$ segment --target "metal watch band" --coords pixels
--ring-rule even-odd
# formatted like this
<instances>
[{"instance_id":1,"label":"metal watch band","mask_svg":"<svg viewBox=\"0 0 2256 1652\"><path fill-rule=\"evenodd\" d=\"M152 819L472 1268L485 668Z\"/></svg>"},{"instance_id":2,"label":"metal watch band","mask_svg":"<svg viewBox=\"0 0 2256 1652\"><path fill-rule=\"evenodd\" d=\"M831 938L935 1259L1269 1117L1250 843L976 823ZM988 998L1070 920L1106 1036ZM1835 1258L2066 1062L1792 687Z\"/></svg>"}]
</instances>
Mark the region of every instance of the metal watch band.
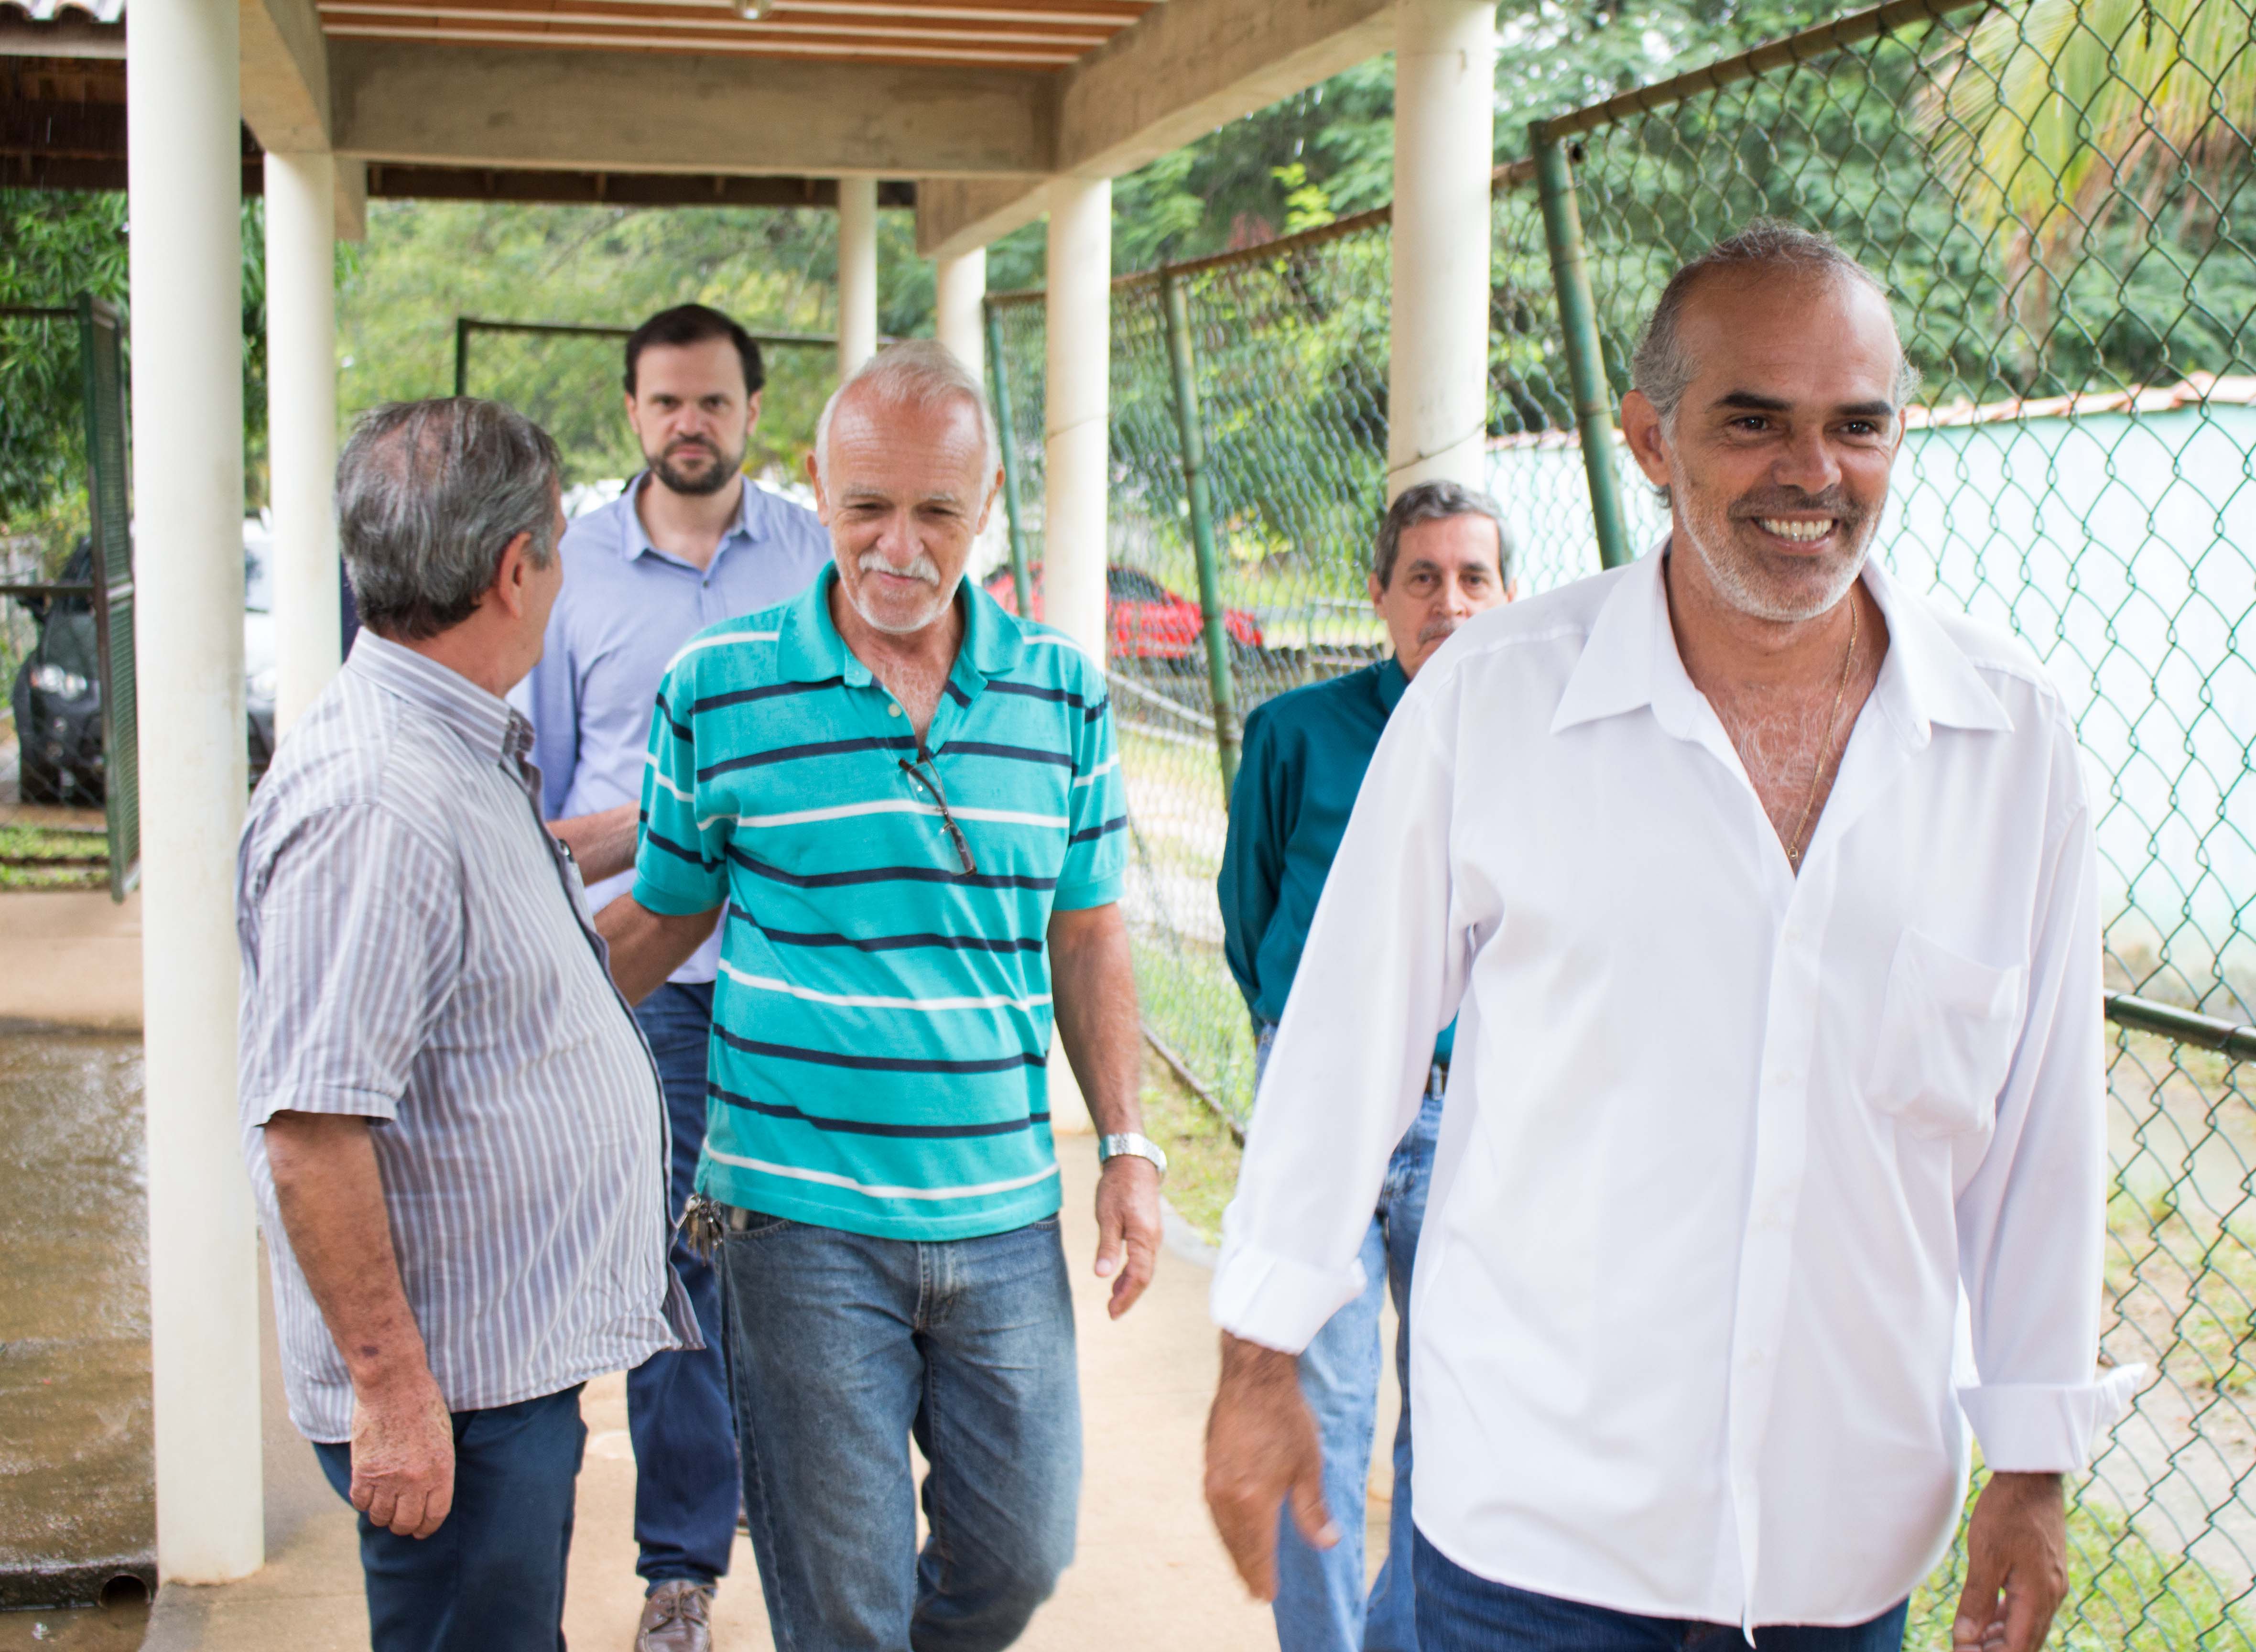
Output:
<instances>
[{"instance_id":1,"label":"metal watch band","mask_svg":"<svg viewBox=\"0 0 2256 1652\"><path fill-rule=\"evenodd\" d=\"M1165 1152L1156 1144L1140 1133L1123 1133L1100 1136L1097 1143L1100 1164L1122 1154L1141 1157L1153 1163L1163 1179L1167 1172L1168 1161Z\"/></svg>"}]
</instances>

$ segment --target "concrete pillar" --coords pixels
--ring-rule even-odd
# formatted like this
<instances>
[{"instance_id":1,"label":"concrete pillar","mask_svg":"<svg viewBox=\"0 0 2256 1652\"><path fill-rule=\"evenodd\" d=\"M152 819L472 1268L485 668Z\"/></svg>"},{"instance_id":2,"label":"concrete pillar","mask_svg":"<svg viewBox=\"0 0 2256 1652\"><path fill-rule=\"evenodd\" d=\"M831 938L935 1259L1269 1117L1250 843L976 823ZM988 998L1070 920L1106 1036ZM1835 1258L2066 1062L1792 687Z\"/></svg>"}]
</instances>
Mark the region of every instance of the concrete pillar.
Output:
<instances>
[{"instance_id":1,"label":"concrete pillar","mask_svg":"<svg viewBox=\"0 0 2256 1652\"><path fill-rule=\"evenodd\" d=\"M273 528L278 733L286 731L339 667L341 648L340 573L332 503L337 442L334 261L336 164L328 153L269 154L264 158L270 470Z\"/></svg>"},{"instance_id":2,"label":"concrete pillar","mask_svg":"<svg viewBox=\"0 0 2256 1652\"><path fill-rule=\"evenodd\" d=\"M955 258L936 261L936 338L984 384L985 366L983 300L986 290L986 251L982 248Z\"/></svg>"},{"instance_id":3,"label":"concrete pillar","mask_svg":"<svg viewBox=\"0 0 2256 1652\"><path fill-rule=\"evenodd\" d=\"M843 178L839 180L837 287L839 369L842 383L876 353L878 335L877 180L871 178Z\"/></svg>"},{"instance_id":4,"label":"concrete pillar","mask_svg":"<svg viewBox=\"0 0 2256 1652\"><path fill-rule=\"evenodd\" d=\"M986 288L986 251L983 247L958 257L936 261L936 338L965 365L983 386L987 382L984 299ZM1005 505L998 496L991 507L986 526L975 544L969 566L975 576L982 579L1007 562L1008 527Z\"/></svg>"},{"instance_id":5,"label":"concrete pillar","mask_svg":"<svg viewBox=\"0 0 2256 1652\"><path fill-rule=\"evenodd\" d=\"M1060 177L1049 185L1046 335L1046 480L1040 585L1043 618L1069 634L1101 667L1108 660L1105 584L1108 537L1109 321L1111 187L1110 181ZM1061 1048L1054 1051L1049 1068L1053 1132L1083 1134L1092 1128L1089 1113Z\"/></svg>"},{"instance_id":6,"label":"concrete pillar","mask_svg":"<svg viewBox=\"0 0 2256 1652\"><path fill-rule=\"evenodd\" d=\"M1101 665L1106 659L1105 569L1108 538L1109 304L1110 272L1110 181L1061 177L1049 185L1045 408L1046 494L1043 523L1043 612L1046 621L1072 635Z\"/></svg>"},{"instance_id":7,"label":"concrete pillar","mask_svg":"<svg viewBox=\"0 0 2256 1652\"><path fill-rule=\"evenodd\" d=\"M130 337L143 878L145 1085L158 1569L170 1582L216 1583L248 1575L263 1562L260 1378L254 1214L240 1154L236 1101L237 960L230 886L247 781L243 652L240 149L237 8L234 0L169 0L136 11L128 46Z\"/></svg>"},{"instance_id":8,"label":"concrete pillar","mask_svg":"<svg viewBox=\"0 0 2256 1652\"><path fill-rule=\"evenodd\" d=\"M1420 481L1440 478L1483 486L1491 234L1490 191L1493 140L1494 14L1491 0L1397 0L1388 498Z\"/></svg>"}]
</instances>

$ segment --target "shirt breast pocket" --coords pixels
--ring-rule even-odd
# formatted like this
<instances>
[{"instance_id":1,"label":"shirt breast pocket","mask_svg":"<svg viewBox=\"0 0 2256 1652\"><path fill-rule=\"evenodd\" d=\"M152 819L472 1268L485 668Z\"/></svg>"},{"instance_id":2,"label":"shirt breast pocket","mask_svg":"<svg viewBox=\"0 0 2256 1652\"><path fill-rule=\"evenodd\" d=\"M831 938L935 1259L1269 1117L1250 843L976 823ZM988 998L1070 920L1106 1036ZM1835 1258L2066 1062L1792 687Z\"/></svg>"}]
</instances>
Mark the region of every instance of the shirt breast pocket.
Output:
<instances>
[{"instance_id":1,"label":"shirt breast pocket","mask_svg":"<svg viewBox=\"0 0 2256 1652\"><path fill-rule=\"evenodd\" d=\"M2027 968L1999 968L1969 958L1913 928L1904 928L1888 972L1875 1043L1864 1086L1870 1103L1921 1138L1940 1138L1973 1132L1989 1125L2012 1058L2024 1003Z\"/></svg>"}]
</instances>

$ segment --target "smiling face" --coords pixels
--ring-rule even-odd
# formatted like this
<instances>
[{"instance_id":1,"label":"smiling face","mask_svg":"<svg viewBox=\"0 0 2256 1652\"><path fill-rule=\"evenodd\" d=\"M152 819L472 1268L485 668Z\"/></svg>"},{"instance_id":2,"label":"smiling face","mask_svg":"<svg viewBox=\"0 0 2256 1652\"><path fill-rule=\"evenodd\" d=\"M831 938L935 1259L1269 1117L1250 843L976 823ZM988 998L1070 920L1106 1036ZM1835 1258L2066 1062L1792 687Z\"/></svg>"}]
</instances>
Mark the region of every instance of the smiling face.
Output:
<instances>
[{"instance_id":1,"label":"smiling face","mask_svg":"<svg viewBox=\"0 0 2256 1652\"><path fill-rule=\"evenodd\" d=\"M1895 399L1900 350L1886 299L1864 283L1831 273L1780 272L1743 281L1711 276L1688 296L1678 326L1683 351L1697 369L1671 417L1665 420L1640 391L1624 398L1624 432L1646 477L1670 491L1674 541L1695 549L1711 585L1728 605L1759 619L1795 623L1830 611L1856 580L1881 519L1903 423Z\"/></svg>"},{"instance_id":2,"label":"smiling face","mask_svg":"<svg viewBox=\"0 0 2256 1652\"><path fill-rule=\"evenodd\" d=\"M760 394L747 392L744 364L733 342L724 335L681 345L652 344L642 349L634 364L635 390L626 397L627 413L653 477L674 493L694 497L718 493L740 472L751 433L760 412Z\"/></svg>"},{"instance_id":3,"label":"smiling face","mask_svg":"<svg viewBox=\"0 0 2256 1652\"><path fill-rule=\"evenodd\" d=\"M983 477L984 435L977 407L965 398L907 403L857 389L841 399L833 413L824 450L808 460L821 518L830 531L840 588L859 617L875 630L899 636L922 631L946 617L1000 476Z\"/></svg>"}]
</instances>

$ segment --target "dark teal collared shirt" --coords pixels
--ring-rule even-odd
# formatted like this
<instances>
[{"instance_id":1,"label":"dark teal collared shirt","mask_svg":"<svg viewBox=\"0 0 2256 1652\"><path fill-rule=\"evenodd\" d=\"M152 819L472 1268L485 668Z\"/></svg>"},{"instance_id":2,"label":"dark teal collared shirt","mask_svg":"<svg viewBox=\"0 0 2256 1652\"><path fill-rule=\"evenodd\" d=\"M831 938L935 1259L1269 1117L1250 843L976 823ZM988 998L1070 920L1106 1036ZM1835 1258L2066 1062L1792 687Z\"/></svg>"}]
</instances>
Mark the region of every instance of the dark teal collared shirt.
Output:
<instances>
[{"instance_id":1,"label":"dark teal collared shirt","mask_svg":"<svg viewBox=\"0 0 2256 1652\"><path fill-rule=\"evenodd\" d=\"M1287 692L1256 709L1245 726L1240 767L1230 801L1228 837L1218 882L1227 962L1254 1018L1272 1024L1280 1020L1319 899L1364 776L1388 718L1408 685L1398 661L1391 658L1349 674ZM1436 1041L1436 1060L1447 1061L1453 1043L1454 1025Z\"/></svg>"}]
</instances>

